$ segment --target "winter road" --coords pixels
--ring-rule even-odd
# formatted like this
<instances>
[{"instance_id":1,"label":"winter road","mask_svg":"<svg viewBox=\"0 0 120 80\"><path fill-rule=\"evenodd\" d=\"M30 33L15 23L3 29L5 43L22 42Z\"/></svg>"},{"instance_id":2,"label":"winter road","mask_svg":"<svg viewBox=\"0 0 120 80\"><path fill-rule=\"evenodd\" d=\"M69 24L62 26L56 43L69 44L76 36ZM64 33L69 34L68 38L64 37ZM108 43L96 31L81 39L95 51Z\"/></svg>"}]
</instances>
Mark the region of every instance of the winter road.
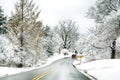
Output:
<instances>
[{"instance_id":1,"label":"winter road","mask_svg":"<svg viewBox=\"0 0 120 80\"><path fill-rule=\"evenodd\" d=\"M67 59L62 59L55 62L50 65L47 66L43 68L37 69L30 71L22 73L9 76L8 76L1 78L0 79L1 80L91 80L85 76L81 73L76 70L72 65L73 60L69 58L65 58Z\"/></svg>"}]
</instances>

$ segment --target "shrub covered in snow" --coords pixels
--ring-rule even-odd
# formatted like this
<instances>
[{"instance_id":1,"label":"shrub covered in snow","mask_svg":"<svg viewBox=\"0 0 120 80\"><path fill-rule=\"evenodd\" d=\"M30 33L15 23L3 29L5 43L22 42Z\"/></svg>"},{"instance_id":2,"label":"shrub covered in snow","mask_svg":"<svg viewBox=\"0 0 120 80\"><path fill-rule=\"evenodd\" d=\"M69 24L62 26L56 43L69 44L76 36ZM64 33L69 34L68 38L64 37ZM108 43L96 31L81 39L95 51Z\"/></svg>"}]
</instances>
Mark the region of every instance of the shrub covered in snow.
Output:
<instances>
[{"instance_id":1,"label":"shrub covered in snow","mask_svg":"<svg viewBox=\"0 0 120 80\"><path fill-rule=\"evenodd\" d=\"M11 42L10 39L8 39L6 35L0 35L0 66L4 66L15 67L28 67L35 66L37 64L42 64L39 62L45 60L45 54L39 54L34 51L30 50L32 51L29 51L25 48L21 48L17 45ZM43 59L40 59L41 58Z\"/></svg>"}]
</instances>

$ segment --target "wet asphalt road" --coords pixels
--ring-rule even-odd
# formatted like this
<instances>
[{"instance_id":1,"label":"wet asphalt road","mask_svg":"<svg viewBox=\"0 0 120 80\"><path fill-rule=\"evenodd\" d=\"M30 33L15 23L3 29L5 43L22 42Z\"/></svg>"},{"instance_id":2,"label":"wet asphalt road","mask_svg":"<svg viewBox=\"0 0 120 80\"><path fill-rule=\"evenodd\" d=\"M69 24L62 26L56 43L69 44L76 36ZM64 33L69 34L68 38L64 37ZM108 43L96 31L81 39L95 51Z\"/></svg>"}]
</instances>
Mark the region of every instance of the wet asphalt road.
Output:
<instances>
[{"instance_id":1,"label":"wet asphalt road","mask_svg":"<svg viewBox=\"0 0 120 80\"><path fill-rule=\"evenodd\" d=\"M72 65L73 60L71 58L67 58L65 59L58 60L50 65L47 66L39 69L37 69L30 71L18 74L13 75L0 78L0 80L91 80L85 76L74 68Z\"/></svg>"}]
</instances>

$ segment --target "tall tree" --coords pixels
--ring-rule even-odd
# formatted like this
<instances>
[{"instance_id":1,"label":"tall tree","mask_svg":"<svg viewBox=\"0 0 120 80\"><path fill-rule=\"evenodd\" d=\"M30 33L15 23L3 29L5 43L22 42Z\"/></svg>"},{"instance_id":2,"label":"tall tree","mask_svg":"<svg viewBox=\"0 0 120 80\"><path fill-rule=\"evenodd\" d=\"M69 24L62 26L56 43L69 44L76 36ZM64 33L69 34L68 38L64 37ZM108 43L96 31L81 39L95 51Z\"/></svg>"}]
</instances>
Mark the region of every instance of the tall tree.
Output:
<instances>
[{"instance_id":1,"label":"tall tree","mask_svg":"<svg viewBox=\"0 0 120 80\"><path fill-rule=\"evenodd\" d=\"M6 33L6 27L7 29L6 24L6 16L5 16L3 11L0 5L0 34L2 34Z\"/></svg>"},{"instance_id":2,"label":"tall tree","mask_svg":"<svg viewBox=\"0 0 120 80\"><path fill-rule=\"evenodd\" d=\"M120 21L118 13L119 13L120 1L120 0L99 0L97 1L95 6L90 8L88 14L89 17L95 19L95 20L97 24L97 30L98 28L97 32L98 30L97 34L98 32L97 36L103 36L107 37L101 40L102 39L99 39L100 41L110 43L109 46L111 49L111 58L115 58L116 50L115 51L116 41L117 39L119 35L118 36L120 27Z\"/></svg>"},{"instance_id":3,"label":"tall tree","mask_svg":"<svg viewBox=\"0 0 120 80\"><path fill-rule=\"evenodd\" d=\"M27 49L26 51L30 52L32 52L30 53L35 52L34 55L35 53L35 64L40 57L39 56L42 50L43 50L43 46L41 41L41 37L42 38L44 34L44 30L43 27L42 22L37 20L37 19L39 16L40 11L38 11L38 7L35 7L35 5L32 0L31 1L29 0L20 0L16 3L15 8L15 13L13 13L11 18L10 19L8 23L8 34L10 39L17 44L22 48Z\"/></svg>"},{"instance_id":4,"label":"tall tree","mask_svg":"<svg viewBox=\"0 0 120 80\"><path fill-rule=\"evenodd\" d=\"M46 56L50 56L53 55L55 46L54 45L53 36L54 38L53 32L50 27L51 26L46 26L45 29L45 37L44 37L46 44L45 49L46 47L46 52L44 52L48 55Z\"/></svg>"},{"instance_id":5,"label":"tall tree","mask_svg":"<svg viewBox=\"0 0 120 80\"><path fill-rule=\"evenodd\" d=\"M70 49L74 49L74 45L75 43L78 39L79 35L78 30L78 26L76 26L75 22L74 22L71 20L66 20L68 21L63 21L59 22L58 29L58 33L63 42L61 45L62 48Z\"/></svg>"},{"instance_id":6,"label":"tall tree","mask_svg":"<svg viewBox=\"0 0 120 80\"><path fill-rule=\"evenodd\" d=\"M33 29L38 29L39 28L40 30L39 30L40 32L38 32L38 30L36 30L37 31L36 33L37 35L40 35L40 33L42 33L42 23L40 21L37 21L37 19L39 16L40 11L38 11L38 7L35 7L35 4L33 3L33 1L29 1L29 0L21 0L15 5L15 13L13 13L13 16L11 18L9 22L9 28L8 29L10 32L14 33L14 35L16 35L18 38L20 42L20 44L21 46L24 46L24 45L26 41L25 41L24 37L25 37L26 34L26 32L28 35L30 32L33 31ZM38 37L34 34L34 37ZM33 34L29 35L32 36ZM38 34L37 33L38 32Z\"/></svg>"}]
</instances>

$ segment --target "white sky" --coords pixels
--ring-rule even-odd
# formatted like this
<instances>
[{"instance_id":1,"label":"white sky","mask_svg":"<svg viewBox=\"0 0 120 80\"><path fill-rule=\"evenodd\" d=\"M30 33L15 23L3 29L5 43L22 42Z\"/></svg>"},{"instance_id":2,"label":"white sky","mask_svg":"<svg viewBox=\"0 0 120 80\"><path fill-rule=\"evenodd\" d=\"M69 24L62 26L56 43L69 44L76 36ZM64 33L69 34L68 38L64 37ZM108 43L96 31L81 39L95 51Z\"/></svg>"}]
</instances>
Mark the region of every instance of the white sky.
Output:
<instances>
[{"instance_id":1,"label":"white sky","mask_svg":"<svg viewBox=\"0 0 120 80\"><path fill-rule=\"evenodd\" d=\"M85 17L89 7L93 5L94 5L94 4L96 0L34 0L36 4L36 6L38 5L41 11L41 13L39 19L42 20L43 24L45 25L47 24L51 26L55 26L57 25L59 21L63 20L67 20L69 19L75 21L76 21L76 22L80 27L80 31L84 33L88 30L87 29L93 26L94 26L93 20L89 19ZM14 4L19 0L2 0L0 1L0 5L1 5L3 9L5 14L9 16L10 16L12 10L13 12L14 8Z\"/></svg>"}]
</instances>

